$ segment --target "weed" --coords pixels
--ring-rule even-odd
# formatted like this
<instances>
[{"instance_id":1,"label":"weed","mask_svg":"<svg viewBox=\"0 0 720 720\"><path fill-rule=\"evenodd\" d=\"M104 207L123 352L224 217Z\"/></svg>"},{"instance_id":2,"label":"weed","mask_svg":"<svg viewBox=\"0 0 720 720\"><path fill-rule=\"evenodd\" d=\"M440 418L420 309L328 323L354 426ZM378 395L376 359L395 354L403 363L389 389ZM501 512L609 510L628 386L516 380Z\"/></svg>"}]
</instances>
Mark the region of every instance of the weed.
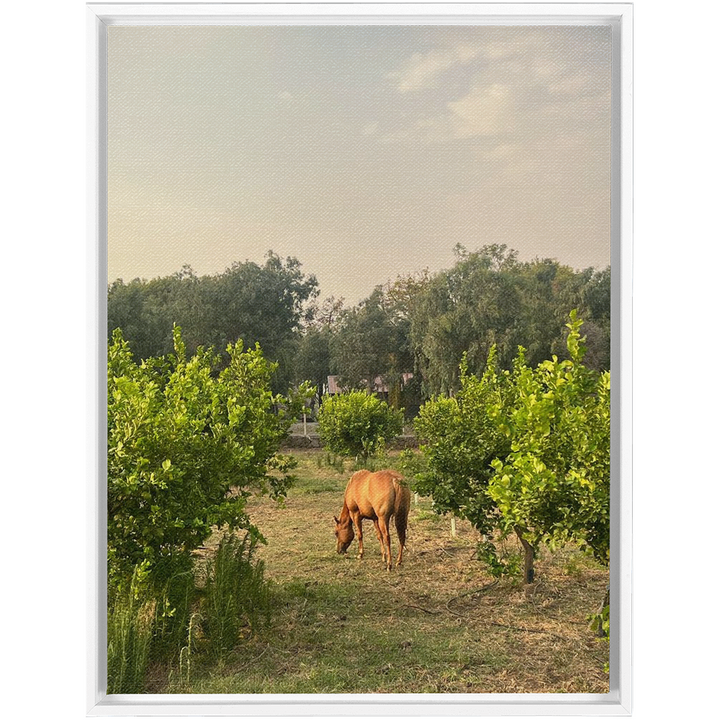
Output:
<instances>
[{"instance_id":1,"label":"weed","mask_svg":"<svg viewBox=\"0 0 720 720\"><path fill-rule=\"evenodd\" d=\"M578 577L582 575L582 565L577 556L573 555L567 559L562 568L562 571L564 575L572 577Z\"/></svg>"},{"instance_id":2,"label":"weed","mask_svg":"<svg viewBox=\"0 0 720 720\"><path fill-rule=\"evenodd\" d=\"M515 577L521 575L523 559L519 553L506 553L499 554L495 545L490 540L486 540L478 544L476 557L480 560L485 563L489 574L493 577L498 578L506 576Z\"/></svg>"},{"instance_id":3,"label":"weed","mask_svg":"<svg viewBox=\"0 0 720 720\"><path fill-rule=\"evenodd\" d=\"M235 535L225 535L221 540L213 559L208 562L201 625L204 635L209 641L213 654L219 658L239 642L241 631L246 630L255 631L261 623L269 621L270 597L264 578L264 565L262 561L254 561L257 540L248 533L241 539Z\"/></svg>"},{"instance_id":4,"label":"weed","mask_svg":"<svg viewBox=\"0 0 720 720\"><path fill-rule=\"evenodd\" d=\"M157 599L151 596L148 585L141 579L141 572L136 569L130 579L123 582L118 580L112 589L108 604L108 643L107 690L108 694L142 693L149 659L157 608Z\"/></svg>"},{"instance_id":5,"label":"weed","mask_svg":"<svg viewBox=\"0 0 720 720\"><path fill-rule=\"evenodd\" d=\"M345 458L327 451L323 453L317 453L315 457L315 462L318 469L322 469L324 467L333 469L337 474L341 475L345 473Z\"/></svg>"},{"instance_id":6,"label":"weed","mask_svg":"<svg viewBox=\"0 0 720 720\"><path fill-rule=\"evenodd\" d=\"M191 567L185 569L178 567L176 572L167 579L162 587L153 637L153 654L156 658L161 657L168 657L174 655L181 644L187 630L191 609L196 593L194 574Z\"/></svg>"}]
</instances>

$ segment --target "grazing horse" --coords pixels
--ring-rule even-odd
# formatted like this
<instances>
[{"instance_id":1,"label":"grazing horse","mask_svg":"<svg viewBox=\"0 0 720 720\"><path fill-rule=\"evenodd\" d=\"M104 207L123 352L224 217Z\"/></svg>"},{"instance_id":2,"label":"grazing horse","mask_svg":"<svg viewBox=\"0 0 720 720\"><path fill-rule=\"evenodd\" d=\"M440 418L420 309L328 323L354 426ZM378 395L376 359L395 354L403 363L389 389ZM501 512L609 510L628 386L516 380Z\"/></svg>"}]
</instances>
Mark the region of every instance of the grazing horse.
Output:
<instances>
[{"instance_id":1,"label":"grazing horse","mask_svg":"<svg viewBox=\"0 0 720 720\"><path fill-rule=\"evenodd\" d=\"M400 547L396 565L401 565L406 536L407 521L410 504L410 492L406 482L400 474L390 470L371 472L367 470L361 470L352 475L346 488L343 507L339 519L335 517L335 534L337 538L337 552L342 554L346 552L354 537L353 524L357 530L359 549L358 559L363 557L363 544L362 521L369 518L373 521L381 548L382 555L388 571L392 568L391 546L389 529L391 516L395 515L395 521Z\"/></svg>"}]
</instances>

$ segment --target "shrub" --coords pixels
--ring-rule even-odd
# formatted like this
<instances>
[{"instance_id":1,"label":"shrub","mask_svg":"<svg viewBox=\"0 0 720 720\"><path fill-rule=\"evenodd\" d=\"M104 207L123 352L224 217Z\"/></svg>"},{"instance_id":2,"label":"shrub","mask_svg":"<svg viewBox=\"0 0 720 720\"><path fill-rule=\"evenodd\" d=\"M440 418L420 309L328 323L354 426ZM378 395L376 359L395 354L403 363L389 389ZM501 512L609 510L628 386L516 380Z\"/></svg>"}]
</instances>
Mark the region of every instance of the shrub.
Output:
<instances>
[{"instance_id":1,"label":"shrub","mask_svg":"<svg viewBox=\"0 0 720 720\"><path fill-rule=\"evenodd\" d=\"M339 455L352 456L365 462L384 448L386 442L400 434L403 427L403 411L394 410L376 397L361 391L354 391L349 393L336 395L325 400L320 409L318 419L320 437L325 447L330 451Z\"/></svg>"},{"instance_id":2,"label":"shrub","mask_svg":"<svg viewBox=\"0 0 720 720\"><path fill-rule=\"evenodd\" d=\"M115 332L108 352L108 549L110 578L127 575L137 566L144 563L157 587L163 587L171 577L188 570L191 551L202 544L216 525L235 529L251 527L244 507L248 496L255 492L282 496L290 482L291 461L276 454L294 413L293 405L270 391L270 379L275 366L266 361L260 349L244 350L241 342L229 347L229 365L219 373L218 357L201 348L188 361L179 328L175 328L175 354L136 363L120 331ZM286 411L276 411L281 404Z\"/></svg>"},{"instance_id":3,"label":"shrub","mask_svg":"<svg viewBox=\"0 0 720 720\"><path fill-rule=\"evenodd\" d=\"M583 365L584 339L580 335L581 322L574 311L569 316L567 346L569 358L544 361L534 369L527 366L521 354L507 380L511 391L512 403L497 404L487 409L511 442L511 453L492 460L493 474L487 490L501 513L503 529L521 528L523 536L533 547L544 542L552 546L572 539L606 566L609 562L610 418L610 373L597 373Z\"/></svg>"}]
</instances>

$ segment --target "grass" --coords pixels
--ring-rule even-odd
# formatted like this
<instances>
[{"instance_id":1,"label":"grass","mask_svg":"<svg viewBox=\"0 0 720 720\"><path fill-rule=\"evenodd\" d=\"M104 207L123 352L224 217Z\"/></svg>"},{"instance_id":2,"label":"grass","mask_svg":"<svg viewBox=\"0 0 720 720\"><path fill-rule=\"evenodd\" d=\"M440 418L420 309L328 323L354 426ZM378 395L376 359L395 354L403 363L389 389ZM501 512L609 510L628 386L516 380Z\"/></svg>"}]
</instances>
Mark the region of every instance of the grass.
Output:
<instances>
[{"instance_id":1,"label":"grass","mask_svg":"<svg viewBox=\"0 0 720 720\"><path fill-rule=\"evenodd\" d=\"M133 692L143 684L149 664L151 644L156 617L156 601L142 596L138 591L137 576L133 575L132 579L121 587L115 588L108 614L108 694Z\"/></svg>"},{"instance_id":2,"label":"grass","mask_svg":"<svg viewBox=\"0 0 720 720\"><path fill-rule=\"evenodd\" d=\"M541 552L536 564L536 590L528 599L518 581L506 578L495 583L474 555L480 536L467 522L456 520L457 536L451 536L449 517L436 517L427 498L411 504L406 552L402 567L385 571L371 522L365 523L365 558L357 561L355 541L346 556L336 554L332 518L341 510L343 491L351 470L347 462L343 475L329 463L317 462L322 451L294 451L299 461L298 481L282 507L267 499L254 499L249 506L251 516L269 542L256 550L270 585L273 621L217 662L209 657L194 665L191 677L156 685L154 692L231 693L439 693L511 692L608 693L607 646L594 637L585 617L600 604L608 580L607 571L573 548ZM504 541L508 553L519 552L512 538ZM397 455L391 453L387 464L397 462ZM398 549L393 529L393 552Z\"/></svg>"}]
</instances>

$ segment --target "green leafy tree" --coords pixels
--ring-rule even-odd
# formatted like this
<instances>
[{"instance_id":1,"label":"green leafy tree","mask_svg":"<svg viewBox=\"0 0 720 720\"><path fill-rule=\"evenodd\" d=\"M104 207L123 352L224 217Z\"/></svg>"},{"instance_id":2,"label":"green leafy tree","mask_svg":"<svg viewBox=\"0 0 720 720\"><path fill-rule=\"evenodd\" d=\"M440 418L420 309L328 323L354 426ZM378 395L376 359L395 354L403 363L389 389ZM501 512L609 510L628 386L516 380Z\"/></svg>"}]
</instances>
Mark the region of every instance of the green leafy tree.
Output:
<instances>
[{"instance_id":1,"label":"green leafy tree","mask_svg":"<svg viewBox=\"0 0 720 720\"><path fill-rule=\"evenodd\" d=\"M317 295L317 279L312 275L305 275L298 260L292 257L282 259L270 250L263 265L248 261L235 263L224 272L216 275L199 277L187 266L174 275L148 281L137 279L128 284L118 279L108 289L108 336L119 327L136 357L143 359L173 352L173 326L182 326L184 339L191 354L200 346L222 349L240 339L247 348L259 343L266 357L279 363L271 381L275 390L285 390L291 382L292 367L302 324L309 310L309 305Z\"/></svg>"},{"instance_id":2,"label":"green leafy tree","mask_svg":"<svg viewBox=\"0 0 720 720\"><path fill-rule=\"evenodd\" d=\"M552 358L531 369L521 348L511 370L497 371L495 351L491 351L483 376L470 375L465 361L460 368L460 389L452 398L439 397L425 403L415 423L430 469L419 478L418 489L431 495L438 512L452 511L485 533L494 527L505 533L516 532L525 550L525 581L533 582L535 552L541 543L553 545L573 539L606 565L609 559L610 373L599 373L583 366L584 340L578 332L582 323L573 310L568 324L567 359Z\"/></svg>"},{"instance_id":3,"label":"green leafy tree","mask_svg":"<svg viewBox=\"0 0 720 720\"><path fill-rule=\"evenodd\" d=\"M510 442L487 412L487 408L501 402L503 398L496 362L495 348L490 353L484 373L479 377L468 372L466 357L460 365L460 390L451 397L435 397L422 405L413 425L421 443L420 448L427 460L427 469L416 477L415 491L433 497L433 506L438 513L450 512L469 521L484 534L488 534L498 524L495 503L486 490L493 472L491 462L498 457L503 457L510 451Z\"/></svg>"},{"instance_id":4,"label":"green leafy tree","mask_svg":"<svg viewBox=\"0 0 720 720\"><path fill-rule=\"evenodd\" d=\"M331 374L330 331L324 328L317 329L311 328L304 333L299 342L295 362L295 375L296 381L312 382L316 388L318 405L322 403L324 388L327 383L327 378Z\"/></svg>"},{"instance_id":5,"label":"green leafy tree","mask_svg":"<svg viewBox=\"0 0 720 720\"><path fill-rule=\"evenodd\" d=\"M291 384L293 362L297 349L302 323L305 318L308 303L317 295L317 282L314 276L305 276L297 259L291 257L284 260L270 251L263 266L251 262L235 263L221 275L203 278L201 286L200 305L203 310L203 325L202 344L220 348L239 339L249 346L259 343L265 355L279 365L272 381L275 391L283 391Z\"/></svg>"},{"instance_id":6,"label":"green leafy tree","mask_svg":"<svg viewBox=\"0 0 720 720\"><path fill-rule=\"evenodd\" d=\"M363 388L373 393L375 380L379 378L391 388L399 388L401 375L412 370L413 362L409 342L409 320L401 315L381 287L377 287L370 296L357 307L345 312L331 340L331 349L334 367L340 376L341 385L352 389ZM399 404L396 392L394 405Z\"/></svg>"},{"instance_id":7,"label":"green leafy tree","mask_svg":"<svg viewBox=\"0 0 720 720\"><path fill-rule=\"evenodd\" d=\"M396 411L379 399L362 391L354 391L344 394L336 395L326 399L320 409L318 418L320 437L325 447L335 454L360 458L365 462L383 448L386 442L400 434L403 427L403 415L401 411Z\"/></svg>"},{"instance_id":8,"label":"green leafy tree","mask_svg":"<svg viewBox=\"0 0 720 720\"><path fill-rule=\"evenodd\" d=\"M533 369L526 365L521 354L509 379L513 391L512 402L497 402L487 410L511 443L511 452L505 457L497 457L492 462L494 471L487 491L500 511L504 529L514 528L522 540L526 550L526 568L531 568L532 551L541 543L555 544L573 540L590 552L601 562L607 565L609 560L610 420L610 374L593 371L583 364L584 340L580 335L581 321L573 310L570 316L567 341L568 359L560 361L556 356Z\"/></svg>"},{"instance_id":9,"label":"green leafy tree","mask_svg":"<svg viewBox=\"0 0 720 720\"><path fill-rule=\"evenodd\" d=\"M411 313L411 336L417 368L421 373L426 396L451 393L458 390L460 382L460 360L465 356L468 369L474 373L481 373L491 347L496 346L499 366L506 367L507 347L515 347L512 334L521 313L521 299L514 274L517 264L516 253L501 246L484 247L479 253L469 253L459 245L455 250L457 260L453 267L434 275Z\"/></svg>"},{"instance_id":10,"label":"green leafy tree","mask_svg":"<svg viewBox=\"0 0 720 720\"><path fill-rule=\"evenodd\" d=\"M306 322L297 346L297 351L294 361L294 375L296 383L309 382L316 386L317 396L317 405L321 405L328 376L332 373L332 366L331 343L343 305L343 299L336 299L331 296L318 305L313 304L309 311L311 315Z\"/></svg>"},{"instance_id":11,"label":"green leafy tree","mask_svg":"<svg viewBox=\"0 0 720 720\"><path fill-rule=\"evenodd\" d=\"M592 269L578 271L548 259L519 262L515 252L502 245L487 245L475 253L456 246L456 262L452 268L438 273L421 285L409 308L410 336L416 369L422 377L425 397L456 392L460 385L459 365L462 357L466 355L469 372L482 374L490 348L495 345L498 368L510 369L518 346L524 346L528 363L534 365L555 355L565 357L566 320L571 309L577 308L587 320L589 357L595 369L609 368L609 270L598 273Z\"/></svg>"},{"instance_id":12,"label":"green leafy tree","mask_svg":"<svg viewBox=\"0 0 720 720\"><path fill-rule=\"evenodd\" d=\"M246 500L252 493L268 493L276 497L283 496L290 481L291 461L277 453L295 408L285 413L276 412L283 399L271 393L270 380L274 366L265 359L259 348L244 350L242 341L228 347L229 363L218 374L218 357L201 348L188 359L179 327L174 330L175 353L138 362L133 357L128 343L116 329L108 349L108 546L110 574L129 575L135 567L142 567L160 583L180 567L189 568L191 551L206 541L214 525L257 532L246 513Z\"/></svg>"}]
</instances>

